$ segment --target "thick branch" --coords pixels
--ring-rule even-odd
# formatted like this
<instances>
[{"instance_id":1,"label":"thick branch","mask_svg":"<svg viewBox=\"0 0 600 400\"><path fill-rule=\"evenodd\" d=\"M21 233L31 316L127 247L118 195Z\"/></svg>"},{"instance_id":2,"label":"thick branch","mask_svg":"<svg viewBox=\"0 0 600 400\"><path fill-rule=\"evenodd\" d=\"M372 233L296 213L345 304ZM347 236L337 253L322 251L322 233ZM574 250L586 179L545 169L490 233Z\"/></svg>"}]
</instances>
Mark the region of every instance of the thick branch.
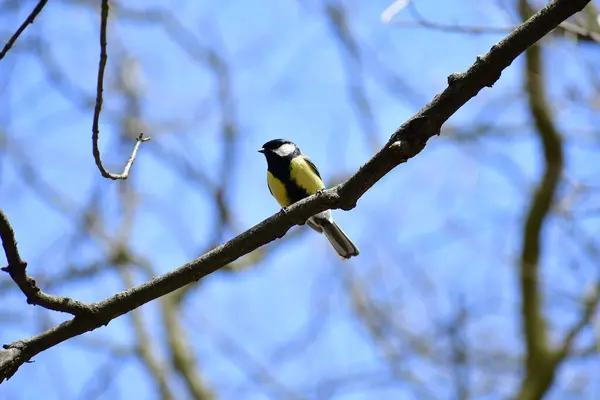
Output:
<instances>
[{"instance_id":1,"label":"thick branch","mask_svg":"<svg viewBox=\"0 0 600 400\"><path fill-rule=\"evenodd\" d=\"M27 263L21 259L18 249L14 232L4 212L0 209L0 235L5 254L9 265L1 269L7 272L25 295L27 299L28 304L38 305L51 310L69 313L76 316L88 314L93 312L93 307L89 306L84 303L66 297L50 295L43 293L36 283L34 279L26 274Z\"/></svg>"},{"instance_id":2,"label":"thick branch","mask_svg":"<svg viewBox=\"0 0 600 400\"><path fill-rule=\"evenodd\" d=\"M40 13L46 4L48 0L40 0L36 6L17 30L11 37L0 52L0 61L4 58L8 52L16 42L21 34L22 34L29 24L33 24L34 20Z\"/></svg>"},{"instance_id":3,"label":"thick branch","mask_svg":"<svg viewBox=\"0 0 600 400\"><path fill-rule=\"evenodd\" d=\"M33 337L7 345L7 352L0 352L0 380L12 376L21 365L43 351L73 337L107 324L113 319L155 299L197 280L263 245L283 236L292 226L303 222L312 215L327 209L352 209L360 197L380 179L397 166L418 154L424 147L429 138L439 133L442 124L485 86L492 86L500 76L501 72L512 63L514 59L566 19L584 7L590 0L555 0L496 45L484 56L480 57L466 73L452 75L449 79L449 86L433 100L394 133L388 144L344 183L303 200L289 207L285 213L278 213L229 241L183 266L141 285L119 293L94 305L98 309L94 315L74 318Z\"/></svg>"},{"instance_id":4,"label":"thick branch","mask_svg":"<svg viewBox=\"0 0 600 400\"><path fill-rule=\"evenodd\" d=\"M109 172L104 166L101 158L98 141L99 141L99 120L103 102L103 87L104 75L107 59L107 46L106 35L109 10L109 4L108 0L102 0L101 10L100 33L100 54L97 81L96 99L95 104L92 131L93 154L95 162L102 176L114 180L124 180L128 178L130 170L134 162L141 143L151 139L143 136L142 132L137 139L133 150L126 164L122 173L116 174Z\"/></svg>"}]
</instances>

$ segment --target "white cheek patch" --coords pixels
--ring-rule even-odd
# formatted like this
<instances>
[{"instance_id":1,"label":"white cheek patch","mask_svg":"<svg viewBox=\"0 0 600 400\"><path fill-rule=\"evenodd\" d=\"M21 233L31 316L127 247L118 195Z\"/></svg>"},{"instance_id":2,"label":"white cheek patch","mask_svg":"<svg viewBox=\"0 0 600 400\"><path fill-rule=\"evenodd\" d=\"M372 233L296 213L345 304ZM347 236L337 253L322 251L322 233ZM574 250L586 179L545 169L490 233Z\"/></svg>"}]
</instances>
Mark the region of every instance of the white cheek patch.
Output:
<instances>
[{"instance_id":1,"label":"white cheek patch","mask_svg":"<svg viewBox=\"0 0 600 400\"><path fill-rule=\"evenodd\" d=\"M274 152L281 157L285 157L289 155L294 152L296 148L293 144L287 143L286 143L282 145L277 149Z\"/></svg>"}]
</instances>

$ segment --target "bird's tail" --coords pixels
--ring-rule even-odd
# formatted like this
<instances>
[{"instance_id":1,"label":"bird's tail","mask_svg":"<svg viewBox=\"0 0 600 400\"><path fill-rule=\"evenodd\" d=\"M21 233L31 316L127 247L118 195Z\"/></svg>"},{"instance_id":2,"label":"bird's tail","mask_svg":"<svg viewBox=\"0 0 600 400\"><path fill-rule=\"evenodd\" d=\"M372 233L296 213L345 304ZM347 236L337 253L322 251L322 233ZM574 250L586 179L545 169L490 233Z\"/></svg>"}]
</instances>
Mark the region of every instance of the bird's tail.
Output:
<instances>
[{"instance_id":1,"label":"bird's tail","mask_svg":"<svg viewBox=\"0 0 600 400\"><path fill-rule=\"evenodd\" d=\"M332 220L327 220L320 224L320 225L326 237L340 256L345 259L348 259L359 254L359 250L356 246L338 225Z\"/></svg>"}]
</instances>

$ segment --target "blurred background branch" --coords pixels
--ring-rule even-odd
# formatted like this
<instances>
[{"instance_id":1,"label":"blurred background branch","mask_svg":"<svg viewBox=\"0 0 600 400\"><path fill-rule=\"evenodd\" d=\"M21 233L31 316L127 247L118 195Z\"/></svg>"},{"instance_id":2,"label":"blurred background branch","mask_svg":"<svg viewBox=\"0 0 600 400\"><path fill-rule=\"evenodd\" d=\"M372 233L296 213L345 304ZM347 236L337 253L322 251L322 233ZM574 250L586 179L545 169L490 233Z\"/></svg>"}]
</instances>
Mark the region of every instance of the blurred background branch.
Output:
<instances>
[{"instance_id":1,"label":"blurred background branch","mask_svg":"<svg viewBox=\"0 0 600 400\"><path fill-rule=\"evenodd\" d=\"M541 280L540 267L542 230L549 215L563 171L563 141L552 119L545 92L545 76L542 66L540 46L534 45L526 51L525 88L528 94L531 114L543 148L544 160L543 176L532 198L525 222L523 234L523 246L521 258L520 275L522 295L522 321L526 346L526 373L518 398L523 399L538 399L543 397L554 378L555 368L549 348L547 325L544 314L542 295L540 287ZM520 10L523 20L530 18L533 12L526 0L520 0Z\"/></svg>"}]
</instances>

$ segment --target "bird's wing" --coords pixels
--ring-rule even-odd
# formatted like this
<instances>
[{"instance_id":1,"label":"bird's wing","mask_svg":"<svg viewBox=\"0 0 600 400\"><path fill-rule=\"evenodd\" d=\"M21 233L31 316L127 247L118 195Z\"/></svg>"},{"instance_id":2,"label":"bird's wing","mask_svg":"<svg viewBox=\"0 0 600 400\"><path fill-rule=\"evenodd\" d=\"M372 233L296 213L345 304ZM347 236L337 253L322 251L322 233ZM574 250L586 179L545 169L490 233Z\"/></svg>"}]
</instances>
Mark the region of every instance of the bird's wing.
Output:
<instances>
[{"instance_id":1,"label":"bird's wing","mask_svg":"<svg viewBox=\"0 0 600 400\"><path fill-rule=\"evenodd\" d=\"M304 156L303 157L306 162L317 176L321 179L322 179L320 174L316 166L315 165L308 157Z\"/></svg>"}]
</instances>

